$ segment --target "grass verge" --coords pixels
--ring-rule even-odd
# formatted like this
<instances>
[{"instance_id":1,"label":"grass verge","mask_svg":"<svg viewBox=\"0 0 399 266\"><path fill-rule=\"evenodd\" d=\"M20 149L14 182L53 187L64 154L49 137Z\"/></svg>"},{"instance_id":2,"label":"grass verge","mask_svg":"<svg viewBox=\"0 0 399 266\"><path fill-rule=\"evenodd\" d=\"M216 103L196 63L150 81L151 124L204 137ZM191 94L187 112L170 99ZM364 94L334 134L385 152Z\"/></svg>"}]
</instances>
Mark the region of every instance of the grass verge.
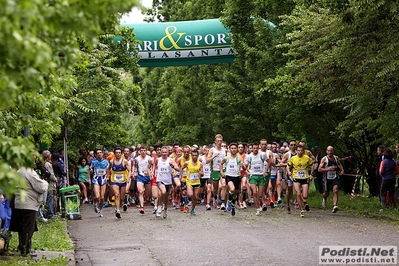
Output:
<instances>
[{"instance_id":1,"label":"grass verge","mask_svg":"<svg viewBox=\"0 0 399 266\"><path fill-rule=\"evenodd\" d=\"M350 194L346 194L342 191L339 191L338 204L339 210L342 210L350 212L375 218L389 219L394 220L399 220L399 210L396 208L386 208L384 211L380 212L381 205L378 197L368 197L369 192L366 185L362 194L357 194L352 200ZM311 208L317 208L322 209L322 205L321 205L323 197L316 189L313 180L309 187L309 194L307 202L308 202ZM334 193L330 192L327 202L327 208L332 210L333 194Z\"/></svg>"},{"instance_id":2,"label":"grass verge","mask_svg":"<svg viewBox=\"0 0 399 266\"><path fill-rule=\"evenodd\" d=\"M74 249L73 243L66 233L67 223L66 219L58 217L48 221L48 223L38 222L38 231L33 234L32 241L32 249L39 251L60 251L58 252L70 251ZM44 258L38 260L34 260L17 256L8 256L6 257L0 257L0 265L5 265L68 265L69 259L60 255L58 258L48 260ZM13 233L9 248L12 251L16 251L18 244L18 233ZM11 254L15 254L15 252L11 252Z\"/></svg>"}]
</instances>

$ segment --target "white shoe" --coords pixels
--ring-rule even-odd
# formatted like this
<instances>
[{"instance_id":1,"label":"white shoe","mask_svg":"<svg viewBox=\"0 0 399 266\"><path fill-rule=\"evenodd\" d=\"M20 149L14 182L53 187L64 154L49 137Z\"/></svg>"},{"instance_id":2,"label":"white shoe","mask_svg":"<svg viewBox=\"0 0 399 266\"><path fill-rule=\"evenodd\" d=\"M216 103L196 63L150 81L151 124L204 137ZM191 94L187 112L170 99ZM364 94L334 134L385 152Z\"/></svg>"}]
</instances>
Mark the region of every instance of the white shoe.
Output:
<instances>
[{"instance_id":1,"label":"white shoe","mask_svg":"<svg viewBox=\"0 0 399 266\"><path fill-rule=\"evenodd\" d=\"M38 218L43 222L45 223L49 222L47 221L49 220L43 217Z\"/></svg>"},{"instance_id":2,"label":"white shoe","mask_svg":"<svg viewBox=\"0 0 399 266\"><path fill-rule=\"evenodd\" d=\"M98 213L99 218L100 217L104 217L103 216L101 209Z\"/></svg>"},{"instance_id":3,"label":"white shoe","mask_svg":"<svg viewBox=\"0 0 399 266\"><path fill-rule=\"evenodd\" d=\"M256 216L259 216L260 215L262 210L261 209L257 209Z\"/></svg>"},{"instance_id":4,"label":"white shoe","mask_svg":"<svg viewBox=\"0 0 399 266\"><path fill-rule=\"evenodd\" d=\"M220 209L222 210L226 210L225 204L223 203L222 202Z\"/></svg>"},{"instance_id":5,"label":"white shoe","mask_svg":"<svg viewBox=\"0 0 399 266\"><path fill-rule=\"evenodd\" d=\"M155 215L157 216L155 217L160 217L162 212L162 206L160 205L158 205L157 210Z\"/></svg>"}]
</instances>

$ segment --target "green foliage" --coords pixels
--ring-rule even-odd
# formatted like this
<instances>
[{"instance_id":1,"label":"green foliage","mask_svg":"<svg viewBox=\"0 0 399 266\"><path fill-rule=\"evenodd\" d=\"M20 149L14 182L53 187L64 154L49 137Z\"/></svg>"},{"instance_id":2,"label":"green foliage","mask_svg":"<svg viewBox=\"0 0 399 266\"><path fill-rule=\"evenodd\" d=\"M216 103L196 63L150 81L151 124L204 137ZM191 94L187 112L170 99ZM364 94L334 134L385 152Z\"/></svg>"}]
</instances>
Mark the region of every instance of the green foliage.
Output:
<instances>
[{"instance_id":1,"label":"green foliage","mask_svg":"<svg viewBox=\"0 0 399 266\"><path fill-rule=\"evenodd\" d=\"M98 0L88 3L84 1L58 1L36 0L7 1L1 0L0 22L2 26L0 33L0 153L1 181L0 185L8 194L12 192L15 184L19 182L14 170L6 171L12 166L16 168L33 165L33 155L36 151L34 143L49 143L60 133L64 115L69 112L73 114L75 110L71 110L70 96L73 95L77 80L72 71L76 63L86 64L80 60L88 58L81 55L78 37L86 41L88 46L95 47L102 39L98 37L100 33L114 33L128 31L124 29L117 30L121 13L130 11L133 6L138 4L137 0L118 1L112 0ZM23 141L19 138L26 127L30 128L29 140ZM89 111L83 102L78 102L73 108ZM126 57L121 59L120 64L133 62ZM115 44L113 48L116 54L123 48ZM12 183L4 187L8 180Z\"/></svg>"}]
</instances>

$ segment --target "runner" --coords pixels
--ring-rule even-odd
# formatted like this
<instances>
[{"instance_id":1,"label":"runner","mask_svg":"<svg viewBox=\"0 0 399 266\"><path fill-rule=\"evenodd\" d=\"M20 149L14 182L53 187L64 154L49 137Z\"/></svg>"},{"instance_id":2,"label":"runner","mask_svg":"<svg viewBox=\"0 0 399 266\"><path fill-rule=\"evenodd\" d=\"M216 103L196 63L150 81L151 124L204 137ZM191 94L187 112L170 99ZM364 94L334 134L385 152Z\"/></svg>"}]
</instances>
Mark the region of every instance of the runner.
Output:
<instances>
[{"instance_id":1,"label":"runner","mask_svg":"<svg viewBox=\"0 0 399 266\"><path fill-rule=\"evenodd\" d=\"M247 167L246 165L247 172L250 176L249 181L250 187L252 191L255 206L257 211L256 213L257 217L263 210L260 206L260 198L263 197L267 174L265 170L265 166L264 162L266 159L266 153L261 154L259 151L259 143L254 141L252 153L246 157L246 161Z\"/></svg>"},{"instance_id":2,"label":"runner","mask_svg":"<svg viewBox=\"0 0 399 266\"><path fill-rule=\"evenodd\" d=\"M224 179L221 179L221 172L220 163L223 158L227 155L226 149L222 147L223 137L220 133L215 136L215 147L211 148L208 154L207 158L206 163L211 163L211 175L213 186L214 207L217 208L217 198L219 187L219 182L221 182L221 188L222 186L221 194L221 198L222 202L221 207L221 211L226 209L224 202L226 198L225 188L226 184Z\"/></svg>"},{"instance_id":3,"label":"runner","mask_svg":"<svg viewBox=\"0 0 399 266\"><path fill-rule=\"evenodd\" d=\"M248 180L246 170L243 168L241 168L240 171L240 185L239 202L240 208L246 209L247 208L246 203L246 198L248 195L247 190L248 192L247 186L248 188ZM238 154L244 163L247 154L245 152L246 148L246 144L242 143L238 143Z\"/></svg>"},{"instance_id":4,"label":"runner","mask_svg":"<svg viewBox=\"0 0 399 266\"><path fill-rule=\"evenodd\" d=\"M180 169L181 169L180 174L181 191L180 200L180 207L184 206L183 212L187 213L189 212L189 208L188 207L189 203L187 193L187 187L186 183L187 175L187 169L185 168L183 169L184 164L190 160L191 160L191 147L187 145L183 147L183 155L177 159L177 163Z\"/></svg>"},{"instance_id":5,"label":"runner","mask_svg":"<svg viewBox=\"0 0 399 266\"><path fill-rule=\"evenodd\" d=\"M149 174L147 170L148 164L152 164L152 158L148 155L147 154L147 147L145 146L141 146L140 151L140 156L136 157L134 166L136 171L137 171L137 188L139 195L139 201L140 207L139 211L142 215L143 214L145 213L144 204L144 194L145 192L147 198L151 196L151 180Z\"/></svg>"},{"instance_id":6,"label":"runner","mask_svg":"<svg viewBox=\"0 0 399 266\"><path fill-rule=\"evenodd\" d=\"M176 171L180 171L179 167L174 160L168 157L169 152L167 147L163 146L161 149L161 158L157 158L153 169L152 176L157 176L157 184L160 191L159 204L157 209L156 216L159 217L162 212L162 203L163 205L163 218L167 218L167 210L169 194L172 186L172 169L175 169Z\"/></svg>"},{"instance_id":7,"label":"runner","mask_svg":"<svg viewBox=\"0 0 399 266\"><path fill-rule=\"evenodd\" d=\"M132 171L134 163L134 152L129 147L125 147L123 150L123 158L125 158L128 162L129 176L128 176L126 185L125 190L125 197L123 200L124 203L123 208L124 211L127 211L127 206L131 204L130 203L129 199L130 193L132 193L134 189L136 184L134 182L133 175L133 171Z\"/></svg>"},{"instance_id":8,"label":"runner","mask_svg":"<svg viewBox=\"0 0 399 266\"><path fill-rule=\"evenodd\" d=\"M286 198L286 210L288 214L291 214L291 210L290 203L291 199L293 196L293 180L291 175L290 175L288 171L286 171L286 177L285 179L287 187ZM280 163L281 166L286 168L287 164L287 163L291 158L297 154L296 151L296 141L294 140L290 140L289 143L289 151L285 153L281 162Z\"/></svg>"},{"instance_id":9,"label":"runner","mask_svg":"<svg viewBox=\"0 0 399 266\"><path fill-rule=\"evenodd\" d=\"M328 146L326 151L327 155L322 158L319 166L318 171L323 173L323 188L324 192L323 195L322 208L326 208L327 203L327 199L329 195L329 191L332 190L333 192L333 207L332 212L335 213L338 211L337 202L338 204L338 195L339 177L344 174L344 170L342 165L338 157L334 155L334 150L333 146Z\"/></svg>"},{"instance_id":10,"label":"runner","mask_svg":"<svg viewBox=\"0 0 399 266\"><path fill-rule=\"evenodd\" d=\"M291 157L287 164L287 173L293 177L294 186L296 193L296 198L298 202L301 211L299 216L304 217L304 208L307 212L310 210L309 206L306 201L308 196L309 184L309 180L312 180L313 164L313 160L309 156L304 154L306 149L302 146L297 146L297 155Z\"/></svg>"},{"instance_id":11,"label":"runner","mask_svg":"<svg viewBox=\"0 0 399 266\"><path fill-rule=\"evenodd\" d=\"M93 160L91 166L92 177L93 178L89 177L89 182L91 182L93 186L94 198L93 203L95 212L98 213L99 217L103 217L102 210L104 202L104 197L106 189L107 179L107 171L109 164L108 160L104 159L104 155L102 149L96 149L95 151L96 159Z\"/></svg>"},{"instance_id":12,"label":"runner","mask_svg":"<svg viewBox=\"0 0 399 266\"><path fill-rule=\"evenodd\" d=\"M171 193L172 197L172 206L177 208L178 210L180 207L180 189L181 191L180 171L173 170L172 172L173 176L173 185ZM174 158L171 156L174 154L169 155L170 158L173 158L176 163L180 162L179 161L179 158L182 156L183 150L181 147L176 147L175 150ZM183 208L182 211L184 208L183 204L181 207Z\"/></svg>"},{"instance_id":13,"label":"runner","mask_svg":"<svg viewBox=\"0 0 399 266\"><path fill-rule=\"evenodd\" d=\"M270 171L271 163L271 159L273 158L271 150L271 145L269 146L266 139L262 139L261 141L260 139L260 152L262 156L265 155L266 160L264 161L266 174L267 173L265 186L264 191L264 195L259 195L261 198L261 203L263 211L267 211L267 205L266 203L268 200L270 205L271 200L268 196L269 194L265 192L267 192L269 188ZM265 195L268 199L265 200ZM270 147L270 149L267 148Z\"/></svg>"},{"instance_id":14,"label":"runner","mask_svg":"<svg viewBox=\"0 0 399 266\"><path fill-rule=\"evenodd\" d=\"M108 169L108 176L110 176L110 183L115 199L115 216L119 219L121 218L120 209L121 203L125 198L126 189L128 177L130 177L130 171L129 164L127 159L123 158L122 153L122 148L118 147L114 149L115 158L110 161ZM124 201L123 208L125 212L127 209L127 205Z\"/></svg>"},{"instance_id":15,"label":"runner","mask_svg":"<svg viewBox=\"0 0 399 266\"><path fill-rule=\"evenodd\" d=\"M199 195L199 190L201 182L200 183L200 178L203 174L203 168L201 162L200 163L198 159L199 157L199 152L198 150L195 150L191 151L191 158L190 160L185 162L185 163L182 167L182 171L187 170L186 172L187 178L186 177L187 192L187 196L192 198L191 209L190 214L194 216L196 215L195 210L195 209Z\"/></svg>"},{"instance_id":16,"label":"runner","mask_svg":"<svg viewBox=\"0 0 399 266\"><path fill-rule=\"evenodd\" d=\"M206 164L206 159L209 152L212 147L210 146L205 146L205 148L203 148L204 155L201 156L200 160L202 164L203 168L203 176L201 176L200 183L201 183L200 188L200 192L198 193L204 193L204 188L206 185L206 201L207 205L206 206L206 210L211 210L211 207L210 202L211 204L212 188L211 169L210 164Z\"/></svg>"},{"instance_id":17,"label":"runner","mask_svg":"<svg viewBox=\"0 0 399 266\"><path fill-rule=\"evenodd\" d=\"M80 157L78 163L78 167L77 165L72 173L72 177L75 181L75 172L77 175L77 180L80 187L81 192L82 202L84 204L89 202L88 198L88 194L89 196L91 192L91 184L89 181L90 169L88 165L87 164L87 159L83 157Z\"/></svg>"},{"instance_id":18,"label":"runner","mask_svg":"<svg viewBox=\"0 0 399 266\"><path fill-rule=\"evenodd\" d=\"M238 149L237 150L238 145L235 143L231 143L229 146L229 152L228 156L224 157L220 163L220 169L221 177L225 179L229 192L228 196L227 211L231 211L231 215L235 217L235 202L236 202L240 186L240 169L243 168L245 169L245 166L241 157L237 155ZM226 169L224 173L223 166L226 162Z\"/></svg>"},{"instance_id":19,"label":"runner","mask_svg":"<svg viewBox=\"0 0 399 266\"><path fill-rule=\"evenodd\" d=\"M280 163L281 159L278 153L277 152L277 143L273 142L271 146L271 150L272 152L270 160L270 178L268 188L269 188L267 192L268 192L270 203L269 203L272 209L276 203L281 203L281 178L282 172ZM277 192L278 196L278 200L276 202L275 198L275 194ZM279 184L278 186L276 185Z\"/></svg>"}]
</instances>

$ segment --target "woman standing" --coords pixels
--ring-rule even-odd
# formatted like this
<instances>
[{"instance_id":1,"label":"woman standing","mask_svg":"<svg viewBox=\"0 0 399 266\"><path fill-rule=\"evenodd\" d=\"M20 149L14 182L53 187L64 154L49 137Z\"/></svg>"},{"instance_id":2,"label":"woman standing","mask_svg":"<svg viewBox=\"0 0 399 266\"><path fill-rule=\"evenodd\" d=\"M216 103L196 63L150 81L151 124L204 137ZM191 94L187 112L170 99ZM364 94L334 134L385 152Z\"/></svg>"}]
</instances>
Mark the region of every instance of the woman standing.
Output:
<instances>
[{"instance_id":1,"label":"woman standing","mask_svg":"<svg viewBox=\"0 0 399 266\"><path fill-rule=\"evenodd\" d=\"M392 149L386 148L383 153L383 159L381 162L379 170L382 180L380 191L381 211L386 207L386 196L388 191L388 205L393 205L394 191L395 189L396 177L399 173L399 168L393 158L393 154Z\"/></svg>"},{"instance_id":2,"label":"woman standing","mask_svg":"<svg viewBox=\"0 0 399 266\"><path fill-rule=\"evenodd\" d=\"M11 218L10 231L18 232L19 243L18 247L22 256L27 256L29 253L32 257L37 255L31 252L31 239L35 231L37 231L36 218L36 213L43 199L43 193L48 189L48 183L37 174L34 169L22 167L18 172L25 180L26 186L25 192L26 196L22 201L21 190L23 189L17 189L14 202L13 202Z\"/></svg>"}]
</instances>

